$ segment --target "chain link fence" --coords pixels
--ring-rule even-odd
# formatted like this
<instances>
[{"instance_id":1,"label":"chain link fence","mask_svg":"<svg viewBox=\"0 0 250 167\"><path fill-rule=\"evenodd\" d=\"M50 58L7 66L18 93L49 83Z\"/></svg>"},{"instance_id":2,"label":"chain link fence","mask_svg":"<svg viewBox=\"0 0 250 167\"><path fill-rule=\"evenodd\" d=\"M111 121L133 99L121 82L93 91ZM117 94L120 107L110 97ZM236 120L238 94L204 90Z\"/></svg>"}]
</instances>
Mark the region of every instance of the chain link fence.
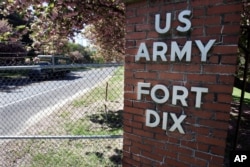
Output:
<instances>
[{"instance_id":1,"label":"chain link fence","mask_svg":"<svg viewBox=\"0 0 250 167\"><path fill-rule=\"evenodd\" d=\"M15 66L0 65L0 167L38 167L51 166L55 167L70 166L121 166L122 152L122 119L123 101L124 69L122 64L66 64L59 62L58 64L14 65Z\"/></svg>"}]
</instances>

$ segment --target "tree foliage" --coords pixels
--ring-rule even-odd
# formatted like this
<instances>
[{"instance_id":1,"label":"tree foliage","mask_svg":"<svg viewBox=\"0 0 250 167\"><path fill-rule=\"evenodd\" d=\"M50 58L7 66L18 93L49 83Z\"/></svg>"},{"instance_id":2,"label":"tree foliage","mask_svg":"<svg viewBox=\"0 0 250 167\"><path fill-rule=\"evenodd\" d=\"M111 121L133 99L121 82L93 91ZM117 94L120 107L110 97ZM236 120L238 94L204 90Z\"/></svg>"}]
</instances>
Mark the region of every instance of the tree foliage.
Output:
<instances>
[{"instance_id":1,"label":"tree foliage","mask_svg":"<svg viewBox=\"0 0 250 167\"><path fill-rule=\"evenodd\" d=\"M26 36L25 36L28 32L28 27L27 29L28 22L22 19L18 14L14 12L14 13L5 16L0 13L0 41L5 41L18 42L23 41ZM30 39L26 38L25 40L29 43L31 42ZM0 8L2 8L1 5Z\"/></svg>"},{"instance_id":2,"label":"tree foliage","mask_svg":"<svg viewBox=\"0 0 250 167\"><path fill-rule=\"evenodd\" d=\"M250 56L250 41L249 37L250 31L250 2L249 0L245 0L244 2L243 0L243 10L241 16L242 17L241 22L241 32L239 40L239 60L238 64L237 77L241 79L243 76L244 69L244 65L246 62L246 58ZM250 72L248 69L248 79L248 83L250 80Z\"/></svg>"},{"instance_id":3,"label":"tree foliage","mask_svg":"<svg viewBox=\"0 0 250 167\"><path fill-rule=\"evenodd\" d=\"M25 29L20 23L15 14L12 14L5 18L1 15L0 16L0 64L1 66L6 65L14 65L21 64L24 62L24 58L27 54L25 47L20 43L22 42L16 42L21 39L24 32L23 33L19 32Z\"/></svg>"},{"instance_id":4,"label":"tree foliage","mask_svg":"<svg viewBox=\"0 0 250 167\"><path fill-rule=\"evenodd\" d=\"M27 53L22 44L17 42L9 43L11 42L6 43L4 42L0 42L0 66L14 65L23 64L25 59L24 57L28 54Z\"/></svg>"},{"instance_id":5,"label":"tree foliage","mask_svg":"<svg viewBox=\"0 0 250 167\"><path fill-rule=\"evenodd\" d=\"M10 37L10 33L12 30L12 26L10 25L6 19L2 19L1 21L0 19L0 41L2 41L6 40Z\"/></svg>"},{"instance_id":6,"label":"tree foliage","mask_svg":"<svg viewBox=\"0 0 250 167\"><path fill-rule=\"evenodd\" d=\"M93 52L89 47L85 47L79 44L69 43L68 42L65 48L65 51L64 51L66 55L70 57L73 63L90 63L94 61L92 56L93 56L94 53Z\"/></svg>"},{"instance_id":7,"label":"tree foliage","mask_svg":"<svg viewBox=\"0 0 250 167\"><path fill-rule=\"evenodd\" d=\"M1 3L1 14L6 15L16 12L21 15L27 21L33 20L28 30L31 32L30 37L33 41L33 47L44 52L60 52L67 42L69 38L73 39L75 33L78 33L87 26L89 27L85 31L88 38L92 40L92 42L100 47L102 51L109 52L104 55L109 59L114 59L115 56L118 60L124 52L124 22L125 18L124 13L124 4L119 0L84 0L86 1L78 0L8 0Z\"/></svg>"}]
</instances>

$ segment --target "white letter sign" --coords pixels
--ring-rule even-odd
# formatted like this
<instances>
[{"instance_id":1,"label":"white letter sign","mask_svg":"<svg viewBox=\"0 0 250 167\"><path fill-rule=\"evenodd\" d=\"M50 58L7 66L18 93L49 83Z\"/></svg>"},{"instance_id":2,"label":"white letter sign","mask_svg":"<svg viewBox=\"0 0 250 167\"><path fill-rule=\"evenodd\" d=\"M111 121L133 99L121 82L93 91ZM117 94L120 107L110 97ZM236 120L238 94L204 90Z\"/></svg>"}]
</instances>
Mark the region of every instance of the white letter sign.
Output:
<instances>
[{"instance_id":1,"label":"white letter sign","mask_svg":"<svg viewBox=\"0 0 250 167\"><path fill-rule=\"evenodd\" d=\"M201 40L188 40L183 42L183 39L190 39L190 33L184 33L190 31L192 24L191 20L192 16L191 10L184 10L179 12L178 16L173 16L174 12L166 12L166 17L162 18L160 14L156 14L154 26L156 32L163 35L159 35L161 40L162 41L155 41L156 37L147 41L147 44L152 44L152 46L147 46L145 42L141 42L136 55L135 56L135 63L142 59L146 60L146 63L151 62L148 64L144 65L144 69L140 69L144 72L148 71L156 74L155 77L144 78L145 81L152 81L153 85L150 83L138 82L137 87L137 100L141 100L144 96L146 100L150 100L156 104L150 107L160 108L168 110L172 109L172 105L176 106L179 105L182 113L178 118L176 112L172 113L168 111L155 111L151 109L146 109L146 126L151 127L158 127L161 122L162 124L161 129L168 131L173 131L178 130L180 134L185 134L185 133L181 124L188 115L183 114L185 108L194 103L189 103L194 97L192 94L195 93L195 105L193 108L200 108L202 104L202 96L204 93L208 93L208 88L202 87L193 87L189 85L193 81L188 81L188 88L180 85L186 85L187 81L187 71L182 71L179 76L174 77L170 76L170 81L171 87L155 83L155 81L163 82L164 78L161 76L168 77L168 75L160 75L168 71L168 72L173 74L180 69L173 65L176 60L179 66L185 66L191 62L191 56L194 56L195 65L197 60L196 54L200 54L200 62L206 62L207 60L209 51L215 43L216 39L211 39L204 45ZM158 61L163 61L159 65L166 64L172 67L165 70L166 69L160 67L156 69L152 68L149 64L156 63L158 66ZM169 41L169 38L177 38L178 33L183 36L175 41ZM198 49L198 52L192 55L192 49ZM174 20L175 29L171 29L171 24ZM165 103L171 107L160 107ZM168 129L169 123L175 123ZM178 85L171 85L174 83L179 83L179 87ZM174 34L165 34L171 31ZM197 70L196 73L201 73L201 70ZM198 48L193 48L195 44ZM172 120L168 122L170 118Z\"/></svg>"}]
</instances>

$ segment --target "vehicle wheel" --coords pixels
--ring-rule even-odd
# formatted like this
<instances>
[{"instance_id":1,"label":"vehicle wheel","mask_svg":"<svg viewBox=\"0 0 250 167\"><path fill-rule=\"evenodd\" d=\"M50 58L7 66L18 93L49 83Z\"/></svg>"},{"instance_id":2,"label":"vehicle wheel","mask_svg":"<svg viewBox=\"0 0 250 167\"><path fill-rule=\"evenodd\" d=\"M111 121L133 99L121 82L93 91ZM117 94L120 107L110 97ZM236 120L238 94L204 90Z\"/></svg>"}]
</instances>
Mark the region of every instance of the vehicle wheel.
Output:
<instances>
[{"instance_id":1,"label":"vehicle wheel","mask_svg":"<svg viewBox=\"0 0 250 167\"><path fill-rule=\"evenodd\" d=\"M66 74L67 73L63 72L60 74L63 79L66 75Z\"/></svg>"},{"instance_id":2,"label":"vehicle wheel","mask_svg":"<svg viewBox=\"0 0 250 167\"><path fill-rule=\"evenodd\" d=\"M48 80L49 78L49 74L47 74L44 76L44 80Z\"/></svg>"},{"instance_id":3,"label":"vehicle wheel","mask_svg":"<svg viewBox=\"0 0 250 167\"><path fill-rule=\"evenodd\" d=\"M39 79L38 78L34 76L30 76L29 79L32 81L39 81Z\"/></svg>"}]
</instances>

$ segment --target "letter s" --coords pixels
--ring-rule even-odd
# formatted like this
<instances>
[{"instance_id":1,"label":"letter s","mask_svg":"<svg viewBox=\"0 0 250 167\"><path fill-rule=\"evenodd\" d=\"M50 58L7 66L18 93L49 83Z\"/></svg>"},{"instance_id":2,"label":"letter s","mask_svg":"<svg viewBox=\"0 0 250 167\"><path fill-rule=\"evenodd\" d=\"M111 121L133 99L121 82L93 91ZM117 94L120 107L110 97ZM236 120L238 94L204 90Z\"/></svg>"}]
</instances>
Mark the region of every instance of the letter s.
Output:
<instances>
[{"instance_id":1,"label":"letter s","mask_svg":"<svg viewBox=\"0 0 250 167\"><path fill-rule=\"evenodd\" d=\"M185 10L183 11L178 15L178 19L180 22L185 24L185 27L178 26L176 29L177 29L177 31L181 32L185 32L189 30L191 27L191 21L187 18L183 17L185 16L189 16L191 15L191 11L189 10Z\"/></svg>"}]
</instances>

